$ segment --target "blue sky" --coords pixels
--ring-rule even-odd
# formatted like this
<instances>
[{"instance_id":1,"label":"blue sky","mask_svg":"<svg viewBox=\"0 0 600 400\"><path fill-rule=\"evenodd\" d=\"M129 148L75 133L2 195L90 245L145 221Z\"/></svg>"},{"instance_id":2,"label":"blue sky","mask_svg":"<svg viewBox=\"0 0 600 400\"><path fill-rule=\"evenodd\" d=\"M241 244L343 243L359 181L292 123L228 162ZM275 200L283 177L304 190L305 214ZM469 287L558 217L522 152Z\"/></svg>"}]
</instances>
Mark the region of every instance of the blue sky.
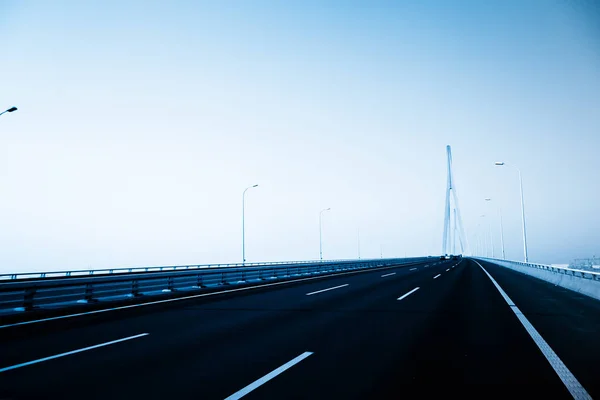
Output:
<instances>
[{"instance_id":1,"label":"blue sky","mask_svg":"<svg viewBox=\"0 0 600 400\"><path fill-rule=\"evenodd\" d=\"M598 154L600 147L600 22L598 8L587 1L368 1L273 1L149 2L0 1L0 108L18 106L20 111L0 116L0 239L4 244L0 257L1 271L233 262L241 260L241 193L246 186L260 184L247 193L247 257L249 261L313 259L318 257L318 212L331 206L322 223L325 258L356 258L357 232L360 228L362 257L394 256L438 254L441 250L445 181L445 145L453 148L456 181L469 242L473 243L483 213L491 217L497 253L500 236L496 207L503 209L507 258L519 259L522 255L517 171L492 166L499 159L516 165L523 171L530 260L557 264L600 253Z\"/></svg>"}]
</instances>

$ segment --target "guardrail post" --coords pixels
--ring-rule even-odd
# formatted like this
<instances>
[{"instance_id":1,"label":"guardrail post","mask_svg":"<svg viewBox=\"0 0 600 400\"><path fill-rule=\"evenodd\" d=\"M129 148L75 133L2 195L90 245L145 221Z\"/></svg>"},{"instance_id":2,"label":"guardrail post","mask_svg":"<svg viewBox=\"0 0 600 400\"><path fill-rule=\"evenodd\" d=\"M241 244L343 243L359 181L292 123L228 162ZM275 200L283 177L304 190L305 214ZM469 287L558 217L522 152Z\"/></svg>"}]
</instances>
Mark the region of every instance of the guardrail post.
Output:
<instances>
[{"instance_id":1,"label":"guardrail post","mask_svg":"<svg viewBox=\"0 0 600 400\"><path fill-rule=\"evenodd\" d=\"M197 276L197 287L200 288L204 287L203 284L203 276L200 272Z\"/></svg>"},{"instance_id":2,"label":"guardrail post","mask_svg":"<svg viewBox=\"0 0 600 400\"><path fill-rule=\"evenodd\" d=\"M131 296L133 297L137 297L141 296L140 292L139 291L138 281L137 280L133 280L132 282L131 289Z\"/></svg>"},{"instance_id":3,"label":"guardrail post","mask_svg":"<svg viewBox=\"0 0 600 400\"><path fill-rule=\"evenodd\" d=\"M172 291L171 292L176 290L174 286L174 280L173 276L169 276L167 279L167 287L168 291Z\"/></svg>"},{"instance_id":4,"label":"guardrail post","mask_svg":"<svg viewBox=\"0 0 600 400\"><path fill-rule=\"evenodd\" d=\"M87 283L85 289L85 293L84 298L86 303L91 303L96 302L96 299L93 298L93 286L91 283Z\"/></svg>"},{"instance_id":5,"label":"guardrail post","mask_svg":"<svg viewBox=\"0 0 600 400\"><path fill-rule=\"evenodd\" d=\"M225 277L225 272L222 272L221 275L221 283L222 285L226 285L227 283Z\"/></svg>"},{"instance_id":6,"label":"guardrail post","mask_svg":"<svg viewBox=\"0 0 600 400\"><path fill-rule=\"evenodd\" d=\"M25 289L24 297L23 306L24 311L30 311L34 309L34 297L36 292L36 288L29 288Z\"/></svg>"}]
</instances>

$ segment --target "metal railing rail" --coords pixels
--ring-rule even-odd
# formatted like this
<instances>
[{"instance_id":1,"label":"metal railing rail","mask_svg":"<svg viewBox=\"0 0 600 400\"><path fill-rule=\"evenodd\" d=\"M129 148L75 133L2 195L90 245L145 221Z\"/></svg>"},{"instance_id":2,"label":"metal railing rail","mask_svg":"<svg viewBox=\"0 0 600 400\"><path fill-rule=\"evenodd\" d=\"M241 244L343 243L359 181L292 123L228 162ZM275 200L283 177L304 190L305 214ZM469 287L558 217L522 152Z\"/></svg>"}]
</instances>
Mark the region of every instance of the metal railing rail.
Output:
<instances>
[{"instance_id":1,"label":"metal railing rail","mask_svg":"<svg viewBox=\"0 0 600 400\"><path fill-rule=\"evenodd\" d=\"M543 264L533 263L527 263L519 261L507 260L493 258L483 257L472 257L474 258L496 263L500 262L503 263L508 263L517 266L535 268L548 271L571 276L600 281L600 273L595 272L587 270L583 270L566 267L561 267Z\"/></svg>"},{"instance_id":2,"label":"metal railing rail","mask_svg":"<svg viewBox=\"0 0 600 400\"><path fill-rule=\"evenodd\" d=\"M122 300L130 297L134 298L142 296L181 291L192 291L206 288L247 283L251 281L257 282L323 274L330 274L343 271L409 264L427 259L425 256L420 258L392 259L355 260L350 261L299 263L282 265L270 264L270 265L218 268L209 268L192 270L168 271L159 274L153 273L117 274L108 275L68 277L52 279L26 280L10 280L0 283L0 310L9 310L26 311L42 307L58 308L83 303L94 303L101 301Z\"/></svg>"},{"instance_id":3,"label":"metal railing rail","mask_svg":"<svg viewBox=\"0 0 600 400\"><path fill-rule=\"evenodd\" d=\"M0 274L0 282L9 280L30 279L49 278L79 276L89 276L131 273L158 272L167 271L181 271L214 268L229 268L242 267L265 266L290 265L301 264L313 264L318 262L323 263L351 262L355 260L339 259L334 260L329 260L319 261L315 260L303 261L279 261L275 262L231 263L209 264L190 265L168 266L127 267L98 269L78 270L47 271L33 272L24 272L6 273Z\"/></svg>"}]
</instances>

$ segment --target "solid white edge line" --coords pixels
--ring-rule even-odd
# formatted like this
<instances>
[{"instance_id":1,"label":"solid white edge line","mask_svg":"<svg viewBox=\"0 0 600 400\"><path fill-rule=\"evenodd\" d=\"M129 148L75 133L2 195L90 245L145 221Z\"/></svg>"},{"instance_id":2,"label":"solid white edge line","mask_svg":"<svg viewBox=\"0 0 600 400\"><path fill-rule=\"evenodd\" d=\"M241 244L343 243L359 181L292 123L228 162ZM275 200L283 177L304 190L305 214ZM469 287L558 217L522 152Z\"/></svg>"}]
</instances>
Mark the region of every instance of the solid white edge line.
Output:
<instances>
[{"instance_id":1,"label":"solid white edge line","mask_svg":"<svg viewBox=\"0 0 600 400\"><path fill-rule=\"evenodd\" d=\"M397 274L395 273L397 272L392 272L394 273L385 274L380 277L385 277L393 275Z\"/></svg>"},{"instance_id":2,"label":"solid white edge line","mask_svg":"<svg viewBox=\"0 0 600 400\"><path fill-rule=\"evenodd\" d=\"M592 399L590 395L553 350L505 292L483 266L478 261L473 260L485 273L489 278L505 300L536 344L568 390L575 399Z\"/></svg>"},{"instance_id":3,"label":"solid white edge line","mask_svg":"<svg viewBox=\"0 0 600 400\"><path fill-rule=\"evenodd\" d=\"M19 364L14 365L0 369L0 373L30 365L31 365L58 358L94 349L130 340L138 338L149 335L149 333L143 333L136 335L132 336L107 342L83 348L47 357L42 358L35 360Z\"/></svg>"},{"instance_id":4,"label":"solid white edge line","mask_svg":"<svg viewBox=\"0 0 600 400\"><path fill-rule=\"evenodd\" d=\"M254 390L283 372L313 354L312 352L305 352L300 355L285 364L281 366L247 386L235 393L226 398L225 400L237 400Z\"/></svg>"},{"instance_id":5,"label":"solid white edge line","mask_svg":"<svg viewBox=\"0 0 600 400\"><path fill-rule=\"evenodd\" d=\"M435 276L432 278L435 279L441 276L441 274L439 274Z\"/></svg>"},{"instance_id":6,"label":"solid white edge line","mask_svg":"<svg viewBox=\"0 0 600 400\"><path fill-rule=\"evenodd\" d=\"M348 284L344 284L342 285L341 285L320 290L312 292L306 294L307 296L316 294L332 290L344 287L350 285Z\"/></svg>"},{"instance_id":7,"label":"solid white edge line","mask_svg":"<svg viewBox=\"0 0 600 400\"><path fill-rule=\"evenodd\" d=\"M403 295L396 300L401 300L405 298L415 292L421 288L419 287L417 287L408 292Z\"/></svg>"},{"instance_id":8,"label":"solid white edge line","mask_svg":"<svg viewBox=\"0 0 600 400\"><path fill-rule=\"evenodd\" d=\"M240 288L207 293L203 293L170 299L151 301L151 302L115 307L91 311L46 318L35 320L13 323L4 325L0 325L0 329L45 322L76 317L126 309L178 301L229 293L240 291L257 289L265 287L288 284L293 283L318 279L321 279L345 275L363 273L403 267L421 263L407 263L407 265L398 265L382 267L375 267L371 269L367 269L356 271L351 271L328 275L319 276L290 280Z\"/></svg>"}]
</instances>

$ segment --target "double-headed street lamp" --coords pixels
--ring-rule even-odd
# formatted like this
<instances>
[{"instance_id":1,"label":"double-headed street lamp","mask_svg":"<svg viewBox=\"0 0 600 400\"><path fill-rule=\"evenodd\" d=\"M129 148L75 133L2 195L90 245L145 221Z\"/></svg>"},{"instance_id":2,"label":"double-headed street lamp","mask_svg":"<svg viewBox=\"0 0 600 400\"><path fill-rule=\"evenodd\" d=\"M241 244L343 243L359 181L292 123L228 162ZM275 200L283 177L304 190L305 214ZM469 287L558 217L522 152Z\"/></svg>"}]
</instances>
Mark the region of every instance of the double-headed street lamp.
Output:
<instances>
[{"instance_id":1,"label":"double-headed street lamp","mask_svg":"<svg viewBox=\"0 0 600 400\"><path fill-rule=\"evenodd\" d=\"M523 186L522 179L522 175L520 169L513 165L510 165L503 162L496 162L495 165L498 166L503 166L507 165L513 167L518 171L520 187L521 206L522 226L523 239L524 253L524 262L528 262L527 238L526 231L526 226L524 209Z\"/></svg>"},{"instance_id":2,"label":"double-headed street lamp","mask_svg":"<svg viewBox=\"0 0 600 400\"><path fill-rule=\"evenodd\" d=\"M258 187L258 184L255 184L255 185L247 187L243 192L243 196L242 215L242 245L243 259L243 263L247 262L246 261L245 254L245 196L246 192L248 189Z\"/></svg>"},{"instance_id":3,"label":"double-headed street lamp","mask_svg":"<svg viewBox=\"0 0 600 400\"><path fill-rule=\"evenodd\" d=\"M319 216L319 236L320 254L320 258L321 262L323 260L322 243L322 216L323 212L332 210L330 209L332 208L328 208L320 211Z\"/></svg>"},{"instance_id":4,"label":"double-headed street lamp","mask_svg":"<svg viewBox=\"0 0 600 400\"><path fill-rule=\"evenodd\" d=\"M11 113L18 110L17 107L12 107L2 112L0 112L0 116L1 115L8 112L9 113Z\"/></svg>"}]
</instances>

